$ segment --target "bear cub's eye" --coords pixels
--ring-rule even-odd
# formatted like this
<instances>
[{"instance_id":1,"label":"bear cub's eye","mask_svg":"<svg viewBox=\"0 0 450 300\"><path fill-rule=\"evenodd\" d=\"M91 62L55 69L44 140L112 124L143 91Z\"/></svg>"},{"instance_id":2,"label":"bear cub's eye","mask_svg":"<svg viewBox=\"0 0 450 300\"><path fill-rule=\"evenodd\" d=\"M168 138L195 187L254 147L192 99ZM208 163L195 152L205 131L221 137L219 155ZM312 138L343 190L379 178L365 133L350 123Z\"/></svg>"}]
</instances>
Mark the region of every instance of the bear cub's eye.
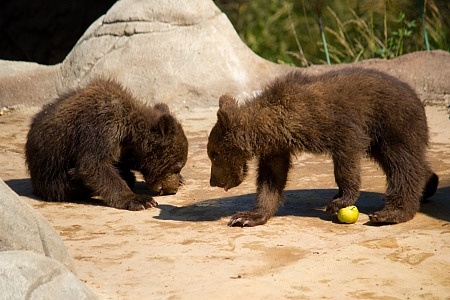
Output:
<instances>
[{"instance_id":1,"label":"bear cub's eye","mask_svg":"<svg viewBox=\"0 0 450 300\"><path fill-rule=\"evenodd\" d=\"M176 174L180 173L185 164L184 162L180 162L176 164L174 168L174 173Z\"/></svg>"},{"instance_id":2,"label":"bear cub's eye","mask_svg":"<svg viewBox=\"0 0 450 300\"><path fill-rule=\"evenodd\" d=\"M211 160L216 161L218 160L219 156L219 154L217 152L213 151L210 153Z\"/></svg>"}]
</instances>

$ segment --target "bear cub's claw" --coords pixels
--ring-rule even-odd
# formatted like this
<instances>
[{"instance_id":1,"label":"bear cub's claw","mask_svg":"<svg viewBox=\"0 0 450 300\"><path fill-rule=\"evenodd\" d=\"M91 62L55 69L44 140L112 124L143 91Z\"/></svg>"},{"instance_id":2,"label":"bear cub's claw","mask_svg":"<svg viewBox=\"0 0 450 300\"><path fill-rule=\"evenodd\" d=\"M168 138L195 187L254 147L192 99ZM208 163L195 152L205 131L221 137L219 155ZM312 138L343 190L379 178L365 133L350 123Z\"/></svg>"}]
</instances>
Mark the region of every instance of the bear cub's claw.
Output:
<instances>
[{"instance_id":1,"label":"bear cub's claw","mask_svg":"<svg viewBox=\"0 0 450 300\"><path fill-rule=\"evenodd\" d=\"M134 200L129 202L127 209L131 211L137 211L144 210L150 208L155 207L159 204L150 196L144 195L140 195Z\"/></svg>"},{"instance_id":2,"label":"bear cub's claw","mask_svg":"<svg viewBox=\"0 0 450 300\"><path fill-rule=\"evenodd\" d=\"M249 220L245 220L242 218L233 218L229 221L228 226L231 227L251 227L250 222Z\"/></svg>"},{"instance_id":3,"label":"bear cub's claw","mask_svg":"<svg viewBox=\"0 0 450 300\"><path fill-rule=\"evenodd\" d=\"M251 211L239 212L235 214L234 214L228 224L229 227L253 227L259 225L265 224L267 221L269 217L263 213L253 210L249 210Z\"/></svg>"},{"instance_id":4,"label":"bear cub's claw","mask_svg":"<svg viewBox=\"0 0 450 300\"><path fill-rule=\"evenodd\" d=\"M395 209L383 209L381 210L373 213L369 215L369 217L370 221L374 223L391 224L399 223L404 222L411 220L414 216L414 214L408 214L405 212L401 210Z\"/></svg>"}]
</instances>

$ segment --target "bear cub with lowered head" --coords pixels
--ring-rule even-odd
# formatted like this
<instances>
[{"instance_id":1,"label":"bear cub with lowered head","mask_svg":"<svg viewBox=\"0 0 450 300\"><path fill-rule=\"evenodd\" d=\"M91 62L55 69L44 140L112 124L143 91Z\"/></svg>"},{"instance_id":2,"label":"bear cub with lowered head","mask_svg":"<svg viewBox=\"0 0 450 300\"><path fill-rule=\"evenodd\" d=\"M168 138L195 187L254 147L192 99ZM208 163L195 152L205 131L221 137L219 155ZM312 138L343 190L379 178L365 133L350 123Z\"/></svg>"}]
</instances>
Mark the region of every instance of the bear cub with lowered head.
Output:
<instances>
[{"instance_id":1,"label":"bear cub with lowered head","mask_svg":"<svg viewBox=\"0 0 450 300\"><path fill-rule=\"evenodd\" d=\"M135 99L128 91L115 81L96 78L85 87L71 92L46 105L33 119L25 147L26 161L35 194L48 201L71 201L85 197L98 196L109 206L121 209L140 210L156 206L157 202L150 195L136 194L132 191L136 178L132 170L140 172L151 191L157 194L175 194L183 180L180 173L187 159L188 142L180 123L172 116L166 104L157 104L153 107L149 107Z\"/></svg>"},{"instance_id":2,"label":"bear cub with lowered head","mask_svg":"<svg viewBox=\"0 0 450 300\"><path fill-rule=\"evenodd\" d=\"M412 88L402 81L381 72L357 68L347 68L315 76L309 76L298 71L291 72L274 80L259 95L240 105L232 97L222 96L219 101L218 120L210 133L207 147L208 155L212 163L210 184L227 190L237 186L243 181L247 171L247 162L255 156L258 160L256 207L249 211L237 212L231 219L228 226L254 226L266 223L283 201L283 193L291 163L291 156L297 152L326 153L331 155L338 192L326 208L326 213L335 214L341 208L353 205L358 198L361 181L360 176L360 160L366 154L378 163L386 175L387 183L384 208L370 215L371 222L394 223L405 222L413 218L420 206L420 202L433 195L437 189L438 177L430 168L425 158L429 135L424 107Z\"/></svg>"}]
</instances>

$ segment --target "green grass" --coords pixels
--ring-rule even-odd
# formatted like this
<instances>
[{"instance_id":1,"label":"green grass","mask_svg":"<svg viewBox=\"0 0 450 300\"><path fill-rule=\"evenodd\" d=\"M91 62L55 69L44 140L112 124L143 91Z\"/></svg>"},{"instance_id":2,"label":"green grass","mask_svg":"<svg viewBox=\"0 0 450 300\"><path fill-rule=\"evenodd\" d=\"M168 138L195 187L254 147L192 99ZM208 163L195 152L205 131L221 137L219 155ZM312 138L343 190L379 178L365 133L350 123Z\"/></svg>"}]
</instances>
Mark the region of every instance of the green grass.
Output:
<instances>
[{"instance_id":1,"label":"green grass","mask_svg":"<svg viewBox=\"0 0 450 300\"><path fill-rule=\"evenodd\" d=\"M306 67L311 64L338 63L346 63L371 58L391 59L413 51L440 49L449 51L450 27L450 4L445 0L419 0L415 1L403 0L390 1L354 0L327 1L321 0L268 0L217 0L216 3L227 15L242 39L254 52L271 61Z\"/></svg>"}]
</instances>

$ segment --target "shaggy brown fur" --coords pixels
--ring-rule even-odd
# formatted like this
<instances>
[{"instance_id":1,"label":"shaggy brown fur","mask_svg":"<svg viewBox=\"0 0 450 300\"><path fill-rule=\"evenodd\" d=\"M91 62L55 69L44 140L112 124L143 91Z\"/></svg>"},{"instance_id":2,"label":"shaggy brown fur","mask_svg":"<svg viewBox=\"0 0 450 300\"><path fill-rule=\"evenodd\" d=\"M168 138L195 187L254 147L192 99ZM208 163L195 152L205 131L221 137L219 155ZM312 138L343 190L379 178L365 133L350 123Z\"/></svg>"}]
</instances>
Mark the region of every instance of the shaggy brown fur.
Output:
<instances>
[{"instance_id":1,"label":"shaggy brown fur","mask_svg":"<svg viewBox=\"0 0 450 300\"><path fill-rule=\"evenodd\" d=\"M35 116L28 134L25 150L26 160L35 194L49 201L70 201L80 197L100 196L108 206L122 209L139 210L158 205L150 195L134 194L131 189L136 180L133 170L139 171L143 176L148 187L157 194L176 193L182 180L180 173L187 159L188 143L181 125L170 113L167 104L158 104L151 108L138 101L119 84L111 80L95 79L83 89L76 90L47 105Z\"/></svg>"},{"instance_id":2,"label":"shaggy brown fur","mask_svg":"<svg viewBox=\"0 0 450 300\"><path fill-rule=\"evenodd\" d=\"M356 68L348 68L316 76L308 76L300 72L292 72L277 79L265 88L260 95L240 106L231 97L222 96L219 101L218 120L210 134L207 149L209 158L212 162L210 184L227 190L240 184L246 174L248 161L254 157L258 157L257 195L255 208L249 211L236 213L229 222L229 226L253 226L265 223L273 215L283 200L282 194L291 164L291 155L303 151L313 153L329 153L333 159L335 178L339 191L326 208L327 213L334 214L341 208L354 204L359 196L360 182L360 160L366 154L377 162L385 172L387 179L387 188L384 208L369 216L372 222L393 223L404 222L411 219L419 209L420 201L432 196L437 189L438 178L429 167L425 157L429 137L426 118L423 105L411 87L401 81L381 72Z\"/></svg>"}]
</instances>

